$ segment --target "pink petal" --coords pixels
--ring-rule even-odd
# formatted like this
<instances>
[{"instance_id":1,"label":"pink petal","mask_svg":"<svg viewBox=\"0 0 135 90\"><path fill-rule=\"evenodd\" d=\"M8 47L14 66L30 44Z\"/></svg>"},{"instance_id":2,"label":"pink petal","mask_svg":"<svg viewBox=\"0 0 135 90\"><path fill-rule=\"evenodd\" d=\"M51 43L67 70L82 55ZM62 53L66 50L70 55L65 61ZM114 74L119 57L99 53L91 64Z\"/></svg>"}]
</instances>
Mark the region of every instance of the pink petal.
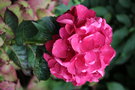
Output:
<instances>
[{"instance_id":1,"label":"pink petal","mask_svg":"<svg viewBox=\"0 0 135 90\"><path fill-rule=\"evenodd\" d=\"M58 78L62 78L61 74L60 76L61 69L62 67L57 63L51 68L50 69L51 73Z\"/></svg>"},{"instance_id":2,"label":"pink petal","mask_svg":"<svg viewBox=\"0 0 135 90\"><path fill-rule=\"evenodd\" d=\"M85 29L81 28L76 28L76 33L79 35L84 35L88 33L86 33L87 31Z\"/></svg>"},{"instance_id":3,"label":"pink petal","mask_svg":"<svg viewBox=\"0 0 135 90\"><path fill-rule=\"evenodd\" d=\"M76 16L80 19L84 19L88 18L95 17L96 14L95 11L91 10L87 10L89 9L82 5L78 5L74 7L71 9L71 12L74 10L75 16ZM75 8L75 11L74 9Z\"/></svg>"},{"instance_id":4,"label":"pink petal","mask_svg":"<svg viewBox=\"0 0 135 90\"><path fill-rule=\"evenodd\" d=\"M116 54L115 50L109 45L105 45L105 46L101 48L101 50L100 59L104 61L106 65L107 64L108 65L112 59Z\"/></svg>"},{"instance_id":5,"label":"pink petal","mask_svg":"<svg viewBox=\"0 0 135 90\"><path fill-rule=\"evenodd\" d=\"M31 8L36 12L36 10L46 8L48 3L48 1L44 0L28 0L28 2Z\"/></svg>"},{"instance_id":6,"label":"pink petal","mask_svg":"<svg viewBox=\"0 0 135 90\"><path fill-rule=\"evenodd\" d=\"M79 75L78 73L75 77L75 81L72 83L76 86L78 86L82 85L86 83L87 80L88 82L89 77L87 76L90 76L86 74L88 73L80 73Z\"/></svg>"},{"instance_id":7,"label":"pink petal","mask_svg":"<svg viewBox=\"0 0 135 90\"><path fill-rule=\"evenodd\" d=\"M48 62L48 64L49 68L53 68L53 66L57 63L54 59L50 59Z\"/></svg>"},{"instance_id":8,"label":"pink petal","mask_svg":"<svg viewBox=\"0 0 135 90\"><path fill-rule=\"evenodd\" d=\"M71 1L69 0L62 0L62 3L66 5L69 5L67 4Z\"/></svg>"},{"instance_id":9,"label":"pink petal","mask_svg":"<svg viewBox=\"0 0 135 90\"><path fill-rule=\"evenodd\" d=\"M86 19L77 19L75 23L77 28L79 28L84 25L85 25L86 21Z\"/></svg>"},{"instance_id":10,"label":"pink petal","mask_svg":"<svg viewBox=\"0 0 135 90\"><path fill-rule=\"evenodd\" d=\"M93 35L94 34L87 36L80 42L80 46L81 52L85 52L90 50L94 48L94 44Z\"/></svg>"},{"instance_id":11,"label":"pink petal","mask_svg":"<svg viewBox=\"0 0 135 90\"><path fill-rule=\"evenodd\" d=\"M68 47L65 40L59 39L54 43L52 51L52 54L55 56L61 58L66 58L67 54Z\"/></svg>"},{"instance_id":12,"label":"pink petal","mask_svg":"<svg viewBox=\"0 0 135 90\"><path fill-rule=\"evenodd\" d=\"M78 55L75 57L75 62L76 60L75 65L77 74L78 73L84 72L85 71L87 67L85 66L85 62L84 55L80 55L82 54Z\"/></svg>"},{"instance_id":13,"label":"pink petal","mask_svg":"<svg viewBox=\"0 0 135 90\"><path fill-rule=\"evenodd\" d=\"M5 82L0 82L0 89L3 90L15 90L15 88L16 84L12 82L4 81Z\"/></svg>"},{"instance_id":14,"label":"pink petal","mask_svg":"<svg viewBox=\"0 0 135 90\"><path fill-rule=\"evenodd\" d=\"M44 52L43 57L46 61L49 61L52 57L49 55L45 53Z\"/></svg>"},{"instance_id":15,"label":"pink petal","mask_svg":"<svg viewBox=\"0 0 135 90\"><path fill-rule=\"evenodd\" d=\"M99 52L95 52L91 51L87 53L85 57L87 61L88 59L89 58L94 60L90 60L88 64L90 64L87 66L89 66L88 70L87 70L89 74L90 74L101 69L102 67L101 62L99 56ZM90 57L88 56L89 54L90 56ZM91 54L92 55L90 55L90 54Z\"/></svg>"},{"instance_id":16,"label":"pink petal","mask_svg":"<svg viewBox=\"0 0 135 90\"><path fill-rule=\"evenodd\" d=\"M59 34L62 39L65 39L69 37L69 35L65 29L64 27L62 28L60 28L59 33Z\"/></svg>"},{"instance_id":17,"label":"pink petal","mask_svg":"<svg viewBox=\"0 0 135 90\"><path fill-rule=\"evenodd\" d=\"M52 37L53 40L56 40L60 38L58 34L54 35Z\"/></svg>"},{"instance_id":18,"label":"pink petal","mask_svg":"<svg viewBox=\"0 0 135 90\"><path fill-rule=\"evenodd\" d=\"M103 20L104 19L100 18L95 17L95 18L86 19L86 23L82 26L81 25L80 29L85 30L86 33L84 34L89 34L87 33L91 34L95 33L101 30L101 25Z\"/></svg>"},{"instance_id":19,"label":"pink petal","mask_svg":"<svg viewBox=\"0 0 135 90\"><path fill-rule=\"evenodd\" d=\"M62 67L64 68L61 68L61 73L60 73L63 78L66 82L72 81L72 75L68 72L66 68Z\"/></svg>"},{"instance_id":20,"label":"pink petal","mask_svg":"<svg viewBox=\"0 0 135 90\"><path fill-rule=\"evenodd\" d=\"M85 37L80 44L80 48L82 52L85 52L91 50L91 49L100 47L104 45L105 43L105 38L101 33L97 32L95 34L91 34L91 35Z\"/></svg>"},{"instance_id":21,"label":"pink petal","mask_svg":"<svg viewBox=\"0 0 135 90\"><path fill-rule=\"evenodd\" d=\"M89 51L91 52L86 52L85 57L84 55L86 66L91 65L92 65L96 62L97 56L93 51Z\"/></svg>"},{"instance_id":22,"label":"pink petal","mask_svg":"<svg viewBox=\"0 0 135 90\"><path fill-rule=\"evenodd\" d=\"M69 24L66 24L65 29L70 36L75 30L74 31L74 26Z\"/></svg>"},{"instance_id":23,"label":"pink petal","mask_svg":"<svg viewBox=\"0 0 135 90\"><path fill-rule=\"evenodd\" d=\"M99 58L96 58L95 63L94 64L89 66L89 70L90 68L89 73L97 71L102 68L101 62Z\"/></svg>"},{"instance_id":24,"label":"pink petal","mask_svg":"<svg viewBox=\"0 0 135 90\"><path fill-rule=\"evenodd\" d=\"M71 14L67 13L65 14L64 14L60 16L57 18L57 22L64 24L73 24L73 20L74 18Z\"/></svg>"},{"instance_id":25,"label":"pink petal","mask_svg":"<svg viewBox=\"0 0 135 90\"><path fill-rule=\"evenodd\" d=\"M52 47L53 47L54 40L49 40L51 41L47 41L45 44L46 50L50 52L52 51Z\"/></svg>"},{"instance_id":26,"label":"pink petal","mask_svg":"<svg viewBox=\"0 0 135 90\"><path fill-rule=\"evenodd\" d=\"M68 72L72 74L76 74L75 61L73 57L72 63L71 61L69 65L67 68Z\"/></svg>"},{"instance_id":27,"label":"pink petal","mask_svg":"<svg viewBox=\"0 0 135 90\"><path fill-rule=\"evenodd\" d=\"M91 74L91 79L88 81L93 82L98 82L100 80L98 79L102 77L102 75L98 72L97 71Z\"/></svg>"},{"instance_id":28,"label":"pink petal","mask_svg":"<svg viewBox=\"0 0 135 90\"><path fill-rule=\"evenodd\" d=\"M94 46L97 47L103 46L105 43L105 38L101 33L97 32L98 33L95 33L93 37L94 41Z\"/></svg>"},{"instance_id":29,"label":"pink petal","mask_svg":"<svg viewBox=\"0 0 135 90\"><path fill-rule=\"evenodd\" d=\"M106 41L106 45L107 43L109 45L112 41L112 29L106 22L104 18L103 20L101 32L105 35L106 39L105 43Z\"/></svg>"},{"instance_id":30,"label":"pink petal","mask_svg":"<svg viewBox=\"0 0 135 90\"><path fill-rule=\"evenodd\" d=\"M72 35L71 38L70 36L68 40L70 41L72 47L76 52L80 52L79 43L80 39L78 35L76 34Z\"/></svg>"},{"instance_id":31,"label":"pink petal","mask_svg":"<svg viewBox=\"0 0 135 90\"><path fill-rule=\"evenodd\" d=\"M70 62L67 62L58 58L55 58L55 59L57 62L58 63L62 66L67 67L68 66Z\"/></svg>"}]
</instances>

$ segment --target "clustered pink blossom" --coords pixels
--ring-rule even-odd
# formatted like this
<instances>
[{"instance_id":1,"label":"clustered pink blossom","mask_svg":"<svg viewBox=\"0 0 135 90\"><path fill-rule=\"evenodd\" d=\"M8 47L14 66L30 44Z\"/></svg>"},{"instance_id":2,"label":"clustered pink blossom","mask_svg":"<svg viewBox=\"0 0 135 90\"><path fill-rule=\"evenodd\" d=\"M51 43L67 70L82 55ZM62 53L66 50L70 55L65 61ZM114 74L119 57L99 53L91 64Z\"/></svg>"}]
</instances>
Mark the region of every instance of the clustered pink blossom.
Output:
<instances>
[{"instance_id":1,"label":"clustered pink blossom","mask_svg":"<svg viewBox=\"0 0 135 90\"><path fill-rule=\"evenodd\" d=\"M67 82L72 82L74 85L79 86L85 84L85 82L98 82L100 78L102 78L104 75L106 66L108 66L110 62L115 55L115 50L111 47L112 37L112 28L107 24L105 19L103 19L100 17L96 17L96 15L95 11L86 8L86 7L82 5L78 5L73 7L62 15L57 18L57 22L59 23L61 27L59 31L59 35L57 35L53 36L53 39L44 44L49 53L44 53L44 58L48 63L48 65L50 69L51 74L52 74L56 77L64 80Z\"/></svg>"}]
</instances>

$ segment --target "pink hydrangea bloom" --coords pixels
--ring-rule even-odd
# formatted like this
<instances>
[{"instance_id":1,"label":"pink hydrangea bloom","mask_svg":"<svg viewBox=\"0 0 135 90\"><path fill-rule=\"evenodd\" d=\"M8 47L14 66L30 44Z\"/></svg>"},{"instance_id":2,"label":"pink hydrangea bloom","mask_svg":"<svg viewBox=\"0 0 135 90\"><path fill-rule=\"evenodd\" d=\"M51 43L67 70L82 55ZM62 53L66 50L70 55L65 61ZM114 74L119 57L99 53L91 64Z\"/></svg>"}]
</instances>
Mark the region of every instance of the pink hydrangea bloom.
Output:
<instances>
[{"instance_id":1,"label":"pink hydrangea bloom","mask_svg":"<svg viewBox=\"0 0 135 90\"><path fill-rule=\"evenodd\" d=\"M49 41L45 44L46 49L50 52L50 54L44 53L44 58L48 63L48 65L52 74L58 78L65 80L67 82L72 82L74 85L79 86L85 84L85 82L98 82L100 78L104 76L104 70L106 67L110 62L115 55L115 50L111 47L112 37L112 28L107 24L105 19L103 19L100 17L96 17L96 15L95 11L87 9L84 5L78 5L73 7L68 11L62 15L57 18L57 22L59 23L61 27L59 31L59 38L54 38L53 40Z\"/></svg>"},{"instance_id":2,"label":"pink hydrangea bloom","mask_svg":"<svg viewBox=\"0 0 135 90\"><path fill-rule=\"evenodd\" d=\"M3 81L5 82L0 82L0 90L15 90L15 83L11 82Z\"/></svg>"}]
</instances>

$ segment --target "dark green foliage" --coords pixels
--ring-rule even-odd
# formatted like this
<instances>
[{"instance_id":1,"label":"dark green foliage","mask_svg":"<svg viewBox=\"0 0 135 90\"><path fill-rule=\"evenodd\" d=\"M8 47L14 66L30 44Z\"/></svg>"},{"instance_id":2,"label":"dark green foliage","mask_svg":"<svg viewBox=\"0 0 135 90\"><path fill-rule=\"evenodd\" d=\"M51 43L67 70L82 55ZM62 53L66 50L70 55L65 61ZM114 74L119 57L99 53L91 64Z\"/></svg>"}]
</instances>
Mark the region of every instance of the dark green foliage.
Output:
<instances>
[{"instance_id":1,"label":"dark green foliage","mask_svg":"<svg viewBox=\"0 0 135 90\"><path fill-rule=\"evenodd\" d=\"M47 63L43 58L41 55L40 58L39 56L36 60L36 63L33 70L35 77L36 75L38 79L41 80L45 80L49 78L50 74L49 69L47 65Z\"/></svg>"},{"instance_id":2,"label":"dark green foliage","mask_svg":"<svg viewBox=\"0 0 135 90\"><path fill-rule=\"evenodd\" d=\"M9 10L7 9L4 16L4 20L6 24L10 27L11 27L11 29L15 32L18 26L18 19L16 15Z\"/></svg>"},{"instance_id":3,"label":"dark green foliage","mask_svg":"<svg viewBox=\"0 0 135 90\"><path fill-rule=\"evenodd\" d=\"M116 15L117 20L121 23L126 25L124 26L130 26L131 25L131 21L128 15L124 14L120 14Z\"/></svg>"},{"instance_id":4,"label":"dark green foliage","mask_svg":"<svg viewBox=\"0 0 135 90\"><path fill-rule=\"evenodd\" d=\"M25 46L21 46L13 45L14 46L9 46L9 51L8 52L10 59L11 59L19 66L24 69L27 69L28 67L28 62L27 49Z\"/></svg>"},{"instance_id":5,"label":"dark green foliage","mask_svg":"<svg viewBox=\"0 0 135 90\"><path fill-rule=\"evenodd\" d=\"M58 33L59 28L58 24L56 22L54 17L44 17L46 18L41 18L43 19L36 21L38 22L30 21L23 21L19 26L16 32L16 40L17 44L20 44L18 45L26 43L29 44L41 43L45 43L47 41L52 39L52 35L55 34L56 34L57 31Z\"/></svg>"},{"instance_id":6,"label":"dark green foliage","mask_svg":"<svg viewBox=\"0 0 135 90\"><path fill-rule=\"evenodd\" d=\"M49 32L47 33L51 33L54 34L58 33L59 27L58 23L56 22L56 18L54 17L46 17L42 18L42 19L37 21L37 23L43 27L45 27L43 28ZM37 26L37 28L38 28L38 27Z\"/></svg>"},{"instance_id":7,"label":"dark green foliage","mask_svg":"<svg viewBox=\"0 0 135 90\"><path fill-rule=\"evenodd\" d=\"M120 83L114 82L109 82L108 84L107 82L108 90L126 90Z\"/></svg>"},{"instance_id":8,"label":"dark green foliage","mask_svg":"<svg viewBox=\"0 0 135 90\"><path fill-rule=\"evenodd\" d=\"M36 47L38 46L33 46L27 45L29 46L23 45L12 45L14 46L10 46L7 52L8 52L8 54L10 58L11 59L23 70L26 75L29 75L29 73L27 73L33 71L36 76L37 76L39 80L45 80L49 78L50 74L48 66L46 62L43 58L43 50L41 53L41 49L45 49L42 47L43 48L39 48L42 46Z\"/></svg>"},{"instance_id":9,"label":"dark green foliage","mask_svg":"<svg viewBox=\"0 0 135 90\"><path fill-rule=\"evenodd\" d=\"M38 47L36 53L37 53L37 57L35 63L33 71L36 76L37 76L39 80L45 80L49 78L50 74L49 69L47 63L43 58L44 47Z\"/></svg>"},{"instance_id":10,"label":"dark green foliage","mask_svg":"<svg viewBox=\"0 0 135 90\"><path fill-rule=\"evenodd\" d=\"M52 35L57 34L59 29L59 26L55 20L55 17L45 17L40 20L36 21L23 21L18 27L18 23L12 21L17 20L17 18L11 14L13 13L7 10L6 14L5 15L5 21L9 26L10 27L14 30L15 38L10 42L14 44L12 45L7 46L7 47L6 51L9 56L10 59L14 61L14 63L20 67L25 75L32 75L32 73L40 80L45 80L49 78L50 74L50 72L47 63L43 58L43 53L46 52L45 48L44 46L40 46L42 45L47 41L52 39ZM14 25L16 26L13 26Z\"/></svg>"}]
</instances>

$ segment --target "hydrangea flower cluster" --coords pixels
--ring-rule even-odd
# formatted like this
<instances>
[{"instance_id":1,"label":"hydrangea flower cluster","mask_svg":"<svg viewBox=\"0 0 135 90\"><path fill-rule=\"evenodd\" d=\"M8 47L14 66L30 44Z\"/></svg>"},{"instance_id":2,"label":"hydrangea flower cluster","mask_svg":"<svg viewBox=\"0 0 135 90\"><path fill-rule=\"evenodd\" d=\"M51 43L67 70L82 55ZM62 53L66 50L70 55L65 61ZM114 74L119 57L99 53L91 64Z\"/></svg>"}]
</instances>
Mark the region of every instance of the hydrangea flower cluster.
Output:
<instances>
[{"instance_id":1,"label":"hydrangea flower cluster","mask_svg":"<svg viewBox=\"0 0 135 90\"><path fill-rule=\"evenodd\" d=\"M73 7L62 15L57 18L57 22L59 23L61 27L59 31L59 35L55 35L54 34L53 39L44 44L49 53L50 54L44 53L44 58L48 63L49 69L50 67L50 72L56 77L64 80L67 82L71 82L75 85L78 86L82 85L86 82L98 82L100 78L104 76L104 71L106 67L107 66L108 66L110 62L115 55L115 50L111 47L112 37L112 28L107 24L105 19L103 19L100 17L96 17L96 15L95 11L87 9L84 5L78 5Z\"/></svg>"}]
</instances>

